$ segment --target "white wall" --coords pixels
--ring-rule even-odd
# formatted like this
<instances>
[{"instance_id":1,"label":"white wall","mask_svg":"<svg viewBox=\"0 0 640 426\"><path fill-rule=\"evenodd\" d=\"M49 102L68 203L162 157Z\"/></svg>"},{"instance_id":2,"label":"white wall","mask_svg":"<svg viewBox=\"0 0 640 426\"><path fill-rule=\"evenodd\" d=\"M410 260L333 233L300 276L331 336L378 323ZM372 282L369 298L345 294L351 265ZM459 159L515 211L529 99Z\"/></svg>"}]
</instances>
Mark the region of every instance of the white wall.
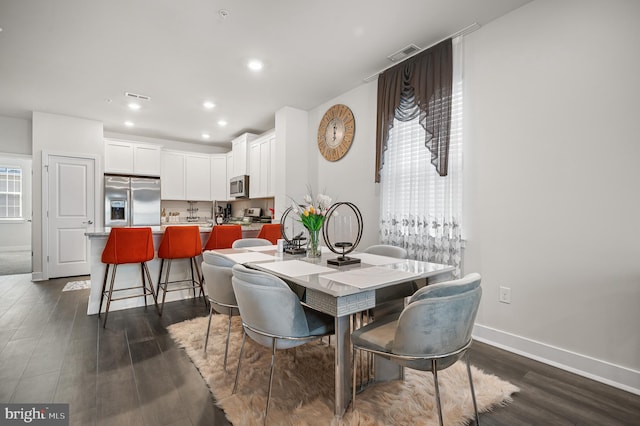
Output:
<instances>
[{"instance_id":1,"label":"white wall","mask_svg":"<svg viewBox=\"0 0 640 426\"><path fill-rule=\"evenodd\" d=\"M311 179L314 190L324 192L336 202L353 202L362 213L364 226L362 239L359 248L379 243L379 203L378 184L374 183L377 91L377 81L360 86L309 111L309 128L308 133L309 151L313 160L309 169L316 174ZM351 147L344 157L335 162L328 161L318 152L317 141L318 126L325 112L334 104L344 104L353 111L355 122L355 134Z\"/></svg>"},{"instance_id":2,"label":"white wall","mask_svg":"<svg viewBox=\"0 0 640 426\"><path fill-rule=\"evenodd\" d=\"M26 219L31 219L31 170L32 166L31 157L31 120L0 116L0 164L20 166L23 171L23 191L29 191L24 193L23 213ZM31 223L26 221L0 223L0 251L31 250Z\"/></svg>"},{"instance_id":3,"label":"white wall","mask_svg":"<svg viewBox=\"0 0 640 426\"><path fill-rule=\"evenodd\" d=\"M0 152L5 153L31 155L32 151L31 136L31 120L14 118L10 117L0 116Z\"/></svg>"},{"instance_id":4,"label":"white wall","mask_svg":"<svg viewBox=\"0 0 640 426\"><path fill-rule=\"evenodd\" d=\"M101 122L79 118L33 111L32 123L33 127L33 217L32 237L33 257L33 279L42 279L43 257L47 254L42 245L42 222L41 218L42 210L42 150L55 154L79 154L97 157L96 170L96 176L101 176L103 172L103 165L102 158L104 150L103 133L103 126ZM98 184L102 180L96 179L96 202L95 211L100 212L100 201L101 188ZM102 225L102 215L96 214L95 223L99 229Z\"/></svg>"},{"instance_id":5,"label":"white wall","mask_svg":"<svg viewBox=\"0 0 640 426\"><path fill-rule=\"evenodd\" d=\"M640 2L621 1L537 0L485 26L465 38L465 227L468 240L465 258L465 272L477 271L483 275L483 298L474 334L480 339L640 394L640 201L637 188L640 181L640 155L638 110L640 63ZM363 210L365 225L362 247L377 242L379 195L374 179L376 106L376 83L372 81L309 111L309 153L316 158L315 175L308 178L339 201L353 201ZM356 117L356 136L349 152L335 164L324 160L317 150L317 126L324 112L336 102L348 105ZM499 286L511 287L512 304L498 303Z\"/></svg>"},{"instance_id":6,"label":"white wall","mask_svg":"<svg viewBox=\"0 0 640 426\"><path fill-rule=\"evenodd\" d=\"M468 240L465 262L467 270L483 274L483 300L477 321L481 337L559 364L563 364L640 391L640 201L639 195L640 123L637 103L640 96L640 2L566 0L553 2L536 0L467 36L465 44L465 123L466 225ZM499 286L511 287L512 304L498 303Z\"/></svg>"}]
</instances>

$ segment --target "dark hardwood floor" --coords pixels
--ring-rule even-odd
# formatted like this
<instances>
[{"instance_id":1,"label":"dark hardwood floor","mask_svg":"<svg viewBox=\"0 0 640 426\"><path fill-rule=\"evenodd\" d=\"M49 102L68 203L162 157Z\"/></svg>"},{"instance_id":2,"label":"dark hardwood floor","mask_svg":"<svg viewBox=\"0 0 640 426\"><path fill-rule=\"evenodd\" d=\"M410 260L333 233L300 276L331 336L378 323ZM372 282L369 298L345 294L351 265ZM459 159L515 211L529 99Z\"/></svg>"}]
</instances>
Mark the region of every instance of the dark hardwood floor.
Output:
<instances>
[{"instance_id":1,"label":"dark hardwood floor","mask_svg":"<svg viewBox=\"0 0 640 426\"><path fill-rule=\"evenodd\" d=\"M166 332L167 325L206 314L202 302L185 301L168 303L160 319L153 308L110 312L107 328L103 329L96 316L86 316L88 290L61 292L65 283L87 277L61 279L32 283L29 275L0 276L0 402L41 403L62 402L70 404L70 419L72 425L229 425L221 409L217 408L204 381L183 350L177 347ZM481 415L481 425L640 425L640 397L475 341L471 353L471 362L478 367L513 383L521 388L511 404Z\"/></svg>"}]
</instances>

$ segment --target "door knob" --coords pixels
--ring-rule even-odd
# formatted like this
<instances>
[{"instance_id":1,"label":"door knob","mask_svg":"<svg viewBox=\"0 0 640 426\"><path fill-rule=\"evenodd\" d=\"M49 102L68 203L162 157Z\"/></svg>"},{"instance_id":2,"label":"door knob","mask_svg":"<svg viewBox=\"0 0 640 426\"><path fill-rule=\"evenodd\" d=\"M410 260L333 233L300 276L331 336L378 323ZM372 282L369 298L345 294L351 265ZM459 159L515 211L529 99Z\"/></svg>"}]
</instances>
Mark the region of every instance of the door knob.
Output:
<instances>
[{"instance_id":1,"label":"door knob","mask_svg":"<svg viewBox=\"0 0 640 426\"><path fill-rule=\"evenodd\" d=\"M90 221L83 222L81 223L86 224L90 225L94 223L93 222L92 220L88 220Z\"/></svg>"}]
</instances>

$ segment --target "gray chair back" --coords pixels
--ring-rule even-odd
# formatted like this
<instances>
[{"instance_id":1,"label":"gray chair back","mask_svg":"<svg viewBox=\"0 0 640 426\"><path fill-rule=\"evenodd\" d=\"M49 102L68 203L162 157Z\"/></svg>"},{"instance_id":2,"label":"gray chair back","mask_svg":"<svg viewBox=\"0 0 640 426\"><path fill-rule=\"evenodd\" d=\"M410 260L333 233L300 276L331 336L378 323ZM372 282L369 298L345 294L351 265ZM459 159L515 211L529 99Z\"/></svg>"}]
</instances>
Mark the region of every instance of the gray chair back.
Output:
<instances>
[{"instance_id":1,"label":"gray chair back","mask_svg":"<svg viewBox=\"0 0 640 426\"><path fill-rule=\"evenodd\" d=\"M482 293L480 285L481 278L479 274L473 273L460 279L441 283L428 286L416 292L399 317L392 348L393 354L423 356L448 354L465 346L471 340L471 335ZM399 362L407 367L425 370L431 370L431 361L403 361ZM454 363L463 354L447 357L438 362L438 369L443 369Z\"/></svg>"},{"instance_id":2,"label":"gray chair back","mask_svg":"<svg viewBox=\"0 0 640 426\"><path fill-rule=\"evenodd\" d=\"M412 281L389 287L382 288L375 291L376 305L372 312L375 317L381 317L394 314L401 311L404 307L404 298L413 295L418 288L417 282L413 281ZM408 255L407 250L401 247L385 244L371 245L363 251L367 253L403 259L407 259Z\"/></svg>"},{"instance_id":3,"label":"gray chair back","mask_svg":"<svg viewBox=\"0 0 640 426\"><path fill-rule=\"evenodd\" d=\"M390 245L380 244L370 246L363 251L367 253L385 256L403 259L408 259L408 254L405 248Z\"/></svg>"},{"instance_id":4,"label":"gray chair back","mask_svg":"<svg viewBox=\"0 0 640 426\"><path fill-rule=\"evenodd\" d=\"M273 245L270 240L259 238L244 238L236 240L232 243L232 248L239 248L257 246L269 246Z\"/></svg>"},{"instance_id":5,"label":"gray chair back","mask_svg":"<svg viewBox=\"0 0 640 426\"><path fill-rule=\"evenodd\" d=\"M235 262L219 254L204 251L203 255L202 270L208 295L211 301L213 301L212 306L215 311L221 313L229 313L229 306L238 306L232 285L232 268ZM218 305L216 302L227 306Z\"/></svg>"},{"instance_id":6,"label":"gray chair back","mask_svg":"<svg viewBox=\"0 0 640 426\"><path fill-rule=\"evenodd\" d=\"M276 276L247 268L240 264L235 264L232 269L233 273L232 283L242 319L244 324L263 333L278 337L309 337L309 329L306 317L299 299L286 283ZM270 348L272 344L271 338L246 329L248 335L257 342ZM292 347L299 345L296 341L277 339L277 349Z\"/></svg>"}]
</instances>

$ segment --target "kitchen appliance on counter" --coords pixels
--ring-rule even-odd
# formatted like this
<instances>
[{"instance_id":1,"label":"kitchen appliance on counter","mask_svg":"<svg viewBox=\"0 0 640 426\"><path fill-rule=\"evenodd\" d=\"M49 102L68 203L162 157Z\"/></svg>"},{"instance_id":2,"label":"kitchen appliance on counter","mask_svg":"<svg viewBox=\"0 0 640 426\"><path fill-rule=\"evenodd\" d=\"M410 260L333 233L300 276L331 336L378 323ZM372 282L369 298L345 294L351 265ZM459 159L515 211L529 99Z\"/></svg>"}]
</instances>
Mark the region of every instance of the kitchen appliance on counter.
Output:
<instances>
[{"instance_id":1,"label":"kitchen appliance on counter","mask_svg":"<svg viewBox=\"0 0 640 426\"><path fill-rule=\"evenodd\" d=\"M249 198L249 175L240 175L242 176L237 176L230 179L230 188L229 192L230 196L237 198Z\"/></svg>"},{"instance_id":2,"label":"kitchen appliance on counter","mask_svg":"<svg viewBox=\"0 0 640 426\"><path fill-rule=\"evenodd\" d=\"M245 209L245 213L244 214L245 218L250 218L251 223L252 222L259 222L260 220L261 212L261 208L257 207L252 207L254 208L249 208Z\"/></svg>"},{"instance_id":3,"label":"kitchen appliance on counter","mask_svg":"<svg viewBox=\"0 0 640 426\"><path fill-rule=\"evenodd\" d=\"M113 175L104 174L104 181L105 213L104 222L105 228L128 226L151 226L160 225L161 205L160 178Z\"/></svg>"}]
</instances>

